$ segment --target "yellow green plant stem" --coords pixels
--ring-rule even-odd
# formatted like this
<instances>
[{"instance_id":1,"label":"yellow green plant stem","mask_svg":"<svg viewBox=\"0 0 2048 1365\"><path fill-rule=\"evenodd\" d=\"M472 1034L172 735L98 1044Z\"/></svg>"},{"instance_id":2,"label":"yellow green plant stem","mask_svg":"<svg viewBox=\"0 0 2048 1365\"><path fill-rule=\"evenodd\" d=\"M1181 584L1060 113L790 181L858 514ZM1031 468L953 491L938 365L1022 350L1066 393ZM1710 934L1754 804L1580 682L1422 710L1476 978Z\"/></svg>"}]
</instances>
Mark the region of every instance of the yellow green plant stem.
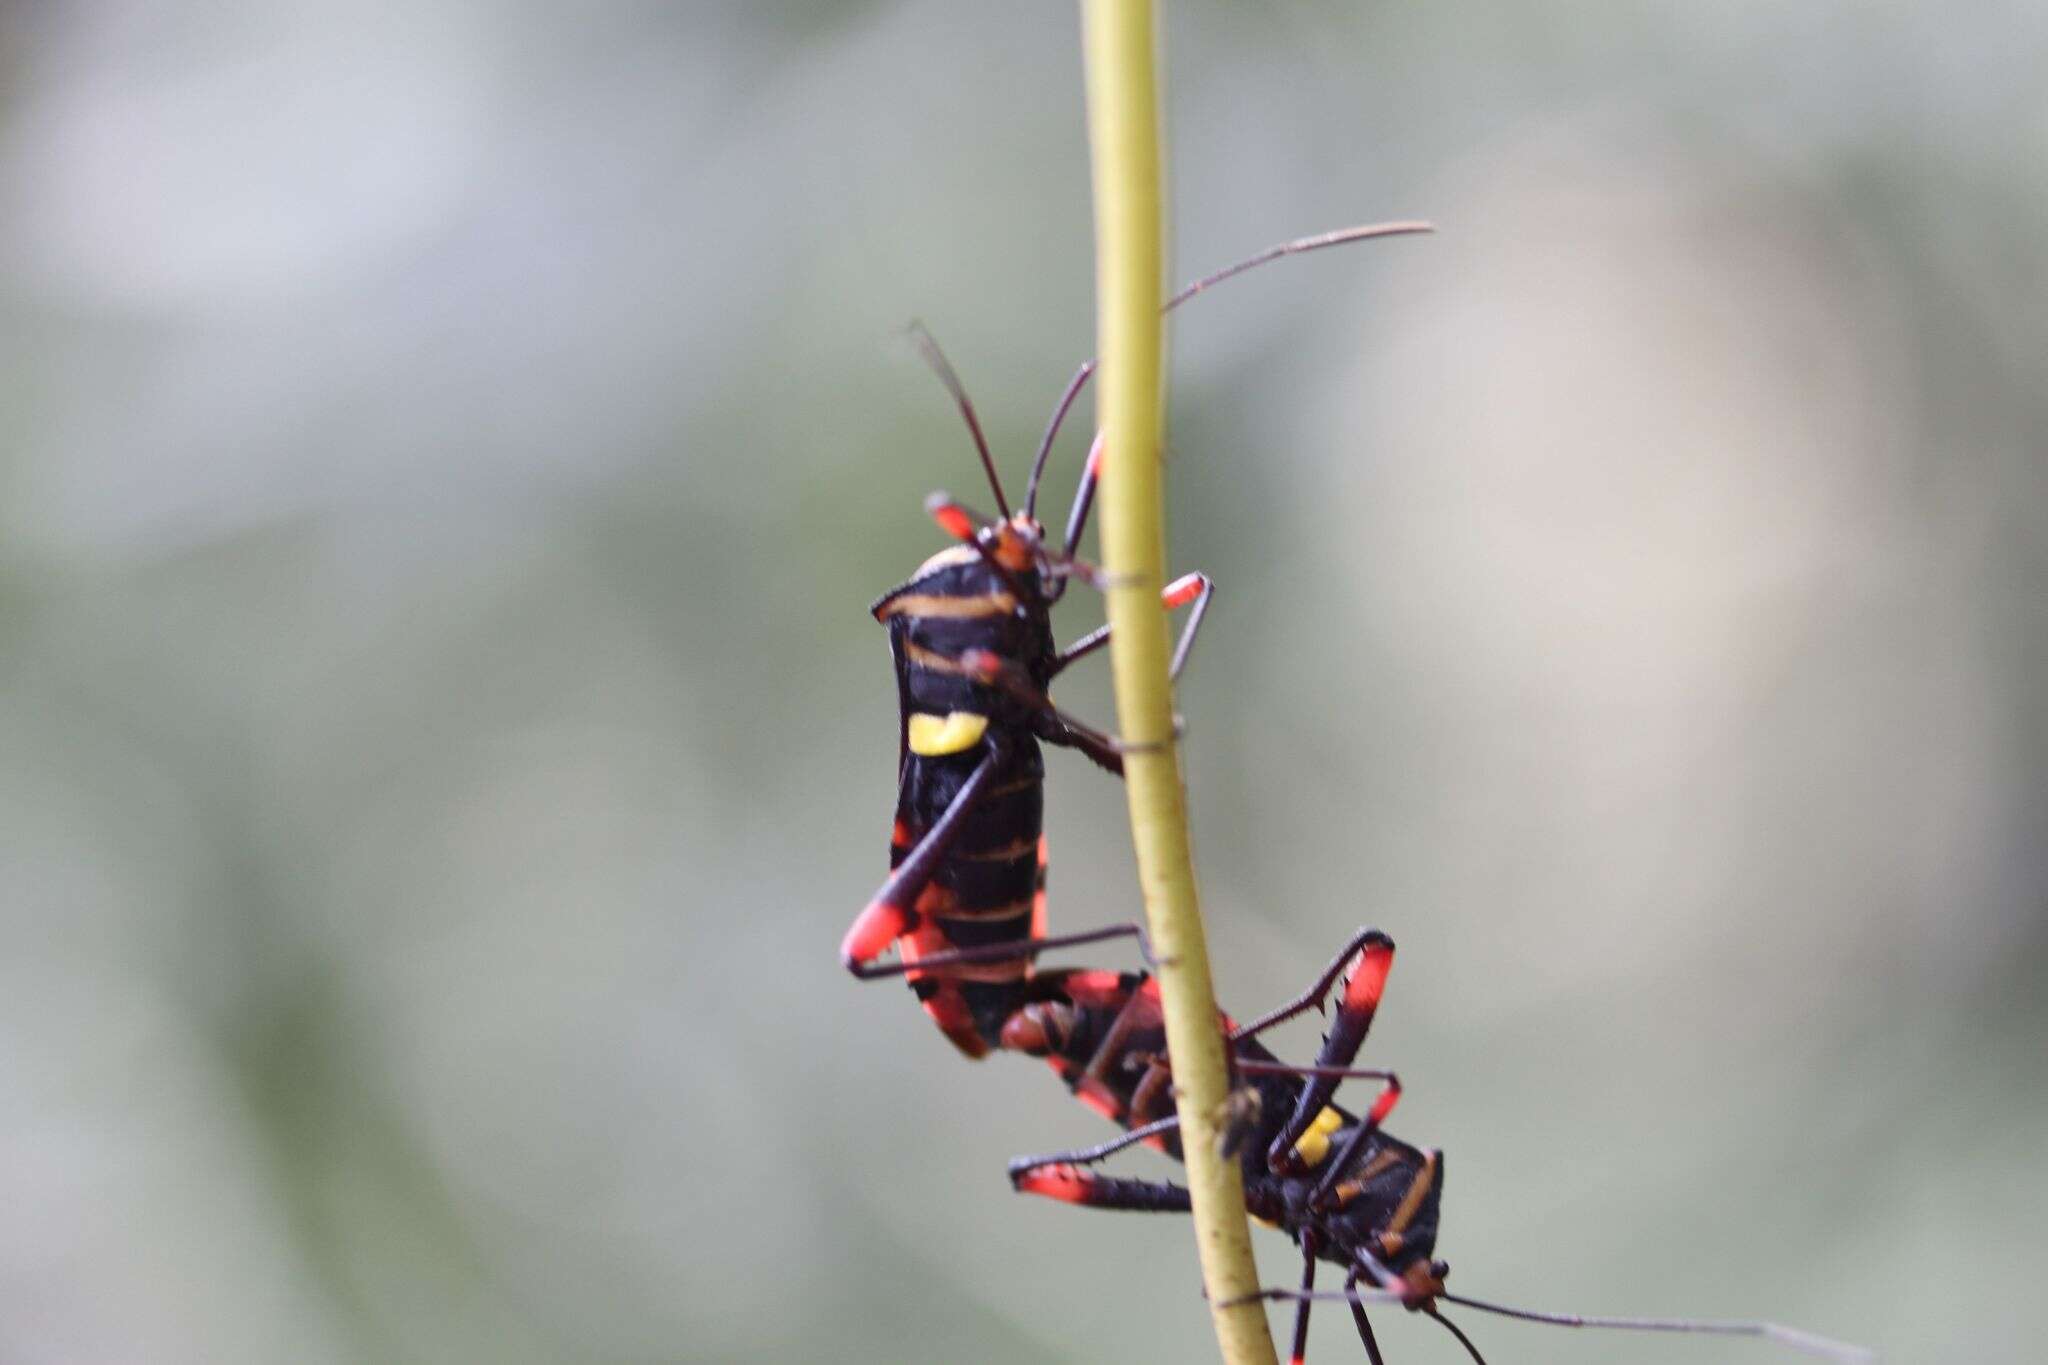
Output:
<instances>
[{"instance_id":1,"label":"yellow green plant stem","mask_svg":"<svg viewBox=\"0 0 2048 1365\"><path fill-rule=\"evenodd\" d=\"M1258 1289L1238 1165L1218 1151L1219 1124L1227 1098L1227 1070L1192 862L1169 676L1168 623L1161 599L1165 554L1163 475L1162 173L1155 63L1156 37L1151 0L1081 0L1096 217L1100 420L1105 442L1100 485L1102 550L1119 732L1126 744L1125 779L1140 881L1161 991L1202 1273L1222 1357L1230 1365L1272 1365L1276 1360L1262 1304L1246 1297Z\"/></svg>"}]
</instances>

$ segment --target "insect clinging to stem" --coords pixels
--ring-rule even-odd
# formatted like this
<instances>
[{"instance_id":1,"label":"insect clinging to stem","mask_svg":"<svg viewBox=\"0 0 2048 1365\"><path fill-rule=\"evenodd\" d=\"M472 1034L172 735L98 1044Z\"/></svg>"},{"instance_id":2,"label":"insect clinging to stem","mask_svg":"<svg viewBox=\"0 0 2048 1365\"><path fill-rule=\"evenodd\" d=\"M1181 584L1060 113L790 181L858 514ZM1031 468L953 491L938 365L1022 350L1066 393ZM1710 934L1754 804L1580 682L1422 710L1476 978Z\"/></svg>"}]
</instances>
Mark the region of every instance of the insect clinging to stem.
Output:
<instances>
[{"instance_id":1,"label":"insect clinging to stem","mask_svg":"<svg viewBox=\"0 0 2048 1365\"><path fill-rule=\"evenodd\" d=\"M1092 360L1081 365L1062 393L1032 463L1021 508L1012 509L972 400L936 343L920 325L911 334L961 412L995 500L996 516L980 515L941 491L926 499L929 515L959 543L929 558L907 581L880 597L870 610L888 629L899 699L899 777L889 876L844 936L841 961L858 978L905 975L940 1029L968 1057L981 1057L998 1044L1003 1025L1023 1002L1037 953L1124 934L1126 926L1049 939L1046 930L1042 743L1077 749L1111 773L1123 770L1120 742L1058 709L1048 691L1063 670L1109 643L1106 625L1061 650L1054 640L1049 613L1073 578L1099 582L1099 575L1077 556L1100 474L1101 442L1093 443L1058 546L1050 544L1035 512L1041 481L1063 420L1095 369ZM1220 282L1268 261L1356 241L1431 231L1425 222L1390 222L1340 230L1282 243L1191 283L1165 303L1169 311ZM1175 678L1184 667L1214 590L1208 575L1192 572L1162 589L1166 608L1191 607L1170 666ZM892 943L900 946L897 962L877 962Z\"/></svg>"},{"instance_id":2,"label":"insect clinging to stem","mask_svg":"<svg viewBox=\"0 0 2048 1365\"><path fill-rule=\"evenodd\" d=\"M1371 1365L1385 1365L1366 1307L1384 1303L1428 1316L1456 1337L1473 1361L1486 1364L1476 1344L1442 1312L1443 1304L1555 1326L1758 1338L1840 1363L1870 1360L1860 1348L1767 1322L1603 1317L1533 1311L1452 1293L1445 1285L1450 1266L1436 1257L1444 1166L1441 1150L1415 1148L1382 1128L1402 1091L1394 1072L1352 1067L1372 1023L1392 962L1394 943L1378 930L1361 929L1302 994L1242 1027L1222 1018L1231 1068L1242 1084L1226 1138L1238 1152L1247 1208L1255 1218L1290 1235L1304 1255L1299 1288L1261 1290L1260 1298L1295 1302L1291 1361L1304 1361L1313 1302L1346 1301ZM1089 1207L1155 1212L1188 1212L1188 1190L1167 1182L1105 1176L1089 1168L1139 1142L1179 1156L1171 1077L1156 984L1148 975L1072 969L1042 974L1031 983L1033 998L1002 1031L1003 1047L1045 1058L1080 1100L1127 1131L1094 1147L1014 1160L1008 1168L1014 1189ZM1265 1031L1312 1009L1322 1009L1334 991L1333 1017L1314 1065L1283 1063L1256 1040ZM1383 1089L1362 1117L1330 1102L1342 1079L1376 1079ZM1315 1290L1317 1263L1332 1262L1346 1273L1342 1291Z\"/></svg>"}]
</instances>

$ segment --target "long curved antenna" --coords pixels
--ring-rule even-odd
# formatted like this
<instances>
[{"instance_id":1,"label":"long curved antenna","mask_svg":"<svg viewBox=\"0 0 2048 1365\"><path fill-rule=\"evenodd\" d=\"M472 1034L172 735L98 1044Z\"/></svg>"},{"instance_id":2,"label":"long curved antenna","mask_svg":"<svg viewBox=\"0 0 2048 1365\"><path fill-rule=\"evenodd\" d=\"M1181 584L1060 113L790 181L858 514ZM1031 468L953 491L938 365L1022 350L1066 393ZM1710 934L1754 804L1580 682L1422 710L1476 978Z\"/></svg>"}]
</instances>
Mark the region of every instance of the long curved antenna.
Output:
<instances>
[{"instance_id":1,"label":"long curved antenna","mask_svg":"<svg viewBox=\"0 0 2048 1365\"><path fill-rule=\"evenodd\" d=\"M1092 357L1080 365L1056 405L1033 461L1027 482L1025 508L1026 516L1034 516L1038 488L1053 445L1065 416L1094 372L1096 362Z\"/></svg>"},{"instance_id":2,"label":"long curved antenna","mask_svg":"<svg viewBox=\"0 0 2048 1365\"><path fill-rule=\"evenodd\" d=\"M997 504L1004 520L1010 519L1011 511L975 409L958 377L935 340L921 321L912 321L907 330L925 360L937 374L955 401L970 430Z\"/></svg>"},{"instance_id":3,"label":"long curved antenna","mask_svg":"<svg viewBox=\"0 0 2048 1365\"><path fill-rule=\"evenodd\" d=\"M1162 311L1168 311L1214 285L1260 265L1279 258L1371 238L1434 232L1434 224L1421 220L1405 220L1345 228L1281 243L1244 260L1192 282L1169 299Z\"/></svg>"},{"instance_id":4,"label":"long curved antenna","mask_svg":"<svg viewBox=\"0 0 2048 1365\"><path fill-rule=\"evenodd\" d=\"M1456 1325L1447 1318L1432 1309L1427 1311L1427 1316L1440 1324L1462 1344L1476 1365L1486 1365L1486 1361L1469 1337Z\"/></svg>"},{"instance_id":5,"label":"long curved antenna","mask_svg":"<svg viewBox=\"0 0 2048 1365\"><path fill-rule=\"evenodd\" d=\"M1404 220L1350 227L1281 243L1189 284L1163 304L1162 312L1167 312L1213 286L1257 266L1279 258L1371 238L1435 232L1434 224L1420 220ZM1082 363L1059 400L1035 457L1027 485L1025 507L1026 515L1034 515L1037 489L1051 449L1064 418L1095 369L1095 359Z\"/></svg>"},{"instance_id":6,"label":"long curved antenna","mask_svg":"<svg viewBox=\"0 0 2048 1365\"><path fill-rule=\"evenodd\" d=\"M1530 1310L1444 1293L1439 1298L1466 1308L1532 1322L1568 1327L1752 1337L1767 1340L1810 1355L1843 1362L1872 1362L1876 1356L1868 1349L1769 1322L1755 1321L1724 1321L1592 1316Z\"/></svg>"}]
</instances>

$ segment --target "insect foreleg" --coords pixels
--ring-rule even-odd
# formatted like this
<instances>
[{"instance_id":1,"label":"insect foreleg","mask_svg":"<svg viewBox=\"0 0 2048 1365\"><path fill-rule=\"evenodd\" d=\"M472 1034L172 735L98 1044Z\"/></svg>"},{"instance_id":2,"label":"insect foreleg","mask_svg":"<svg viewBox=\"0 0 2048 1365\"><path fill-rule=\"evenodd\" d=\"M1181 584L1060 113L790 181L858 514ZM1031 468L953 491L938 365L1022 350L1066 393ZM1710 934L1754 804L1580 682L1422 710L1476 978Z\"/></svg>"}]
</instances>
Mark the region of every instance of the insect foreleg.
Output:
<instances>
[{"instance_id":1,"label":"insect foreleg","mask_svg":"<svg viewBox=\"0 0 2048 1365\"><path fill-rule=\"evenodd\" d=\"M1163 605L1169 610L1193 602L1194 609L1177 642L1169 669L1170 678L1176 680L1184 668L1193 643L1205 616L1214 590L1214 581L1204 573L1197 571L1178 578L1161 592ZM1107 645L1111 637L1111 626L1103 625L1085 635L1055 656L1051 672L1055 677L1068 666Z\"/></svg>"}]
</instances>

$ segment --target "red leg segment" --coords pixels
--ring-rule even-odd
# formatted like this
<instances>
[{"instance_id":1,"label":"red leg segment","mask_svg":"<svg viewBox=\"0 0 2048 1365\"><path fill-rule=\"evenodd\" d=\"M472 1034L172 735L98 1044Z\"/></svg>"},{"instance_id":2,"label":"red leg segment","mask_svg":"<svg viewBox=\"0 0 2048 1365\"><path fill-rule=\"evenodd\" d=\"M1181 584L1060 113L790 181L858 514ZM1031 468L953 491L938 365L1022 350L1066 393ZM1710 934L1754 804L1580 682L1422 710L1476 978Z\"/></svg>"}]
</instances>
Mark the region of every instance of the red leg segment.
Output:
<instances>
[{"instance_id":1,"label":"red leg segment","mask_svg":"<svg viewBox=\"0 0 2048 1365\"><path fill-rule=\"evenodd\" d=\"M1084 1206L1147 1212L1190 1212L1191 1205L1187 1189L1170 1183L1100 1176L1075 1166L1049 1165L1012 1173L1012 1185L1018 1192L1038 1195Z\"/></svg>"},{"instance_id":2,"label":"red leg segment","mask_svg":"<svg viewBox=\"0 0 2048 1365\"><path fill-rule=\"evenodd\" d=\"M928 831L887 880L849 930L842 943L842 963L859 978L901 974L904 966L876 969L868 965L901 935L917 927L918 917L913 905L932 879L968 815L975 808L1009 755L1009 744L995 733L986 741L987 752L939 820Z\"/></svg>"},{"instance_id":3,"label":"red leg segment","mask_svg":"<svg viewBox=\"0 0 2048 1365\"><path fill-rule=\"evenodd\" d=\"M1204 573L1197 571L1178 578L1161 592L1163 604L1169 611L1194 602L1194 611L1179 637L1170 666L1170 678L1177 679L1184 668L1196 636L1202 624L1214 591L1214 582ZM1071 664L1104 647L1111 637L1111 627L1104 625L1084 635L1056 656L1052 670L1053 677Z\"/></svg>"},{"instance_id":4,"label":"red leg segment","mask_svg":"<svg viewBox=\"0 0 2048 1365\"><path fill-rule=\"evenodd\" d=\"M1316 1270L1316 1240L1313 1231L1305 1231L1302 1238L1304 1262L1300 1289L1302 1296L1297 1304L1289 1365L1304 1365L1312 1300L1309 1296L1314 1290Z\"/></svg>"},{"instance_id":5,"label":"red leg segment","mask_svg":"<svg viewBox=\"0 0 2048 1365\"><path fill-rule=\"evenodd\" d=\"M1393 943L1386 935L1369 930L1359 938L1355 965L1339 999L1337 1009L1316 1061L1316 1068L1348 1068L1369 1031L1393 959ZM1300 1165L1293 1147L1325 1107L1337 1087L1337 1076L1313 1071L1302 1089L1293 1113L1268 1150L1269 1167L1277 1172L1292 1172ZM1396 1084L1384 1092L1374 1112L1382 1118L1400 1094ZM1284 1010L1254 1026L1253 1032L1287 1015Z\"/></svg>"}]
</instances>

